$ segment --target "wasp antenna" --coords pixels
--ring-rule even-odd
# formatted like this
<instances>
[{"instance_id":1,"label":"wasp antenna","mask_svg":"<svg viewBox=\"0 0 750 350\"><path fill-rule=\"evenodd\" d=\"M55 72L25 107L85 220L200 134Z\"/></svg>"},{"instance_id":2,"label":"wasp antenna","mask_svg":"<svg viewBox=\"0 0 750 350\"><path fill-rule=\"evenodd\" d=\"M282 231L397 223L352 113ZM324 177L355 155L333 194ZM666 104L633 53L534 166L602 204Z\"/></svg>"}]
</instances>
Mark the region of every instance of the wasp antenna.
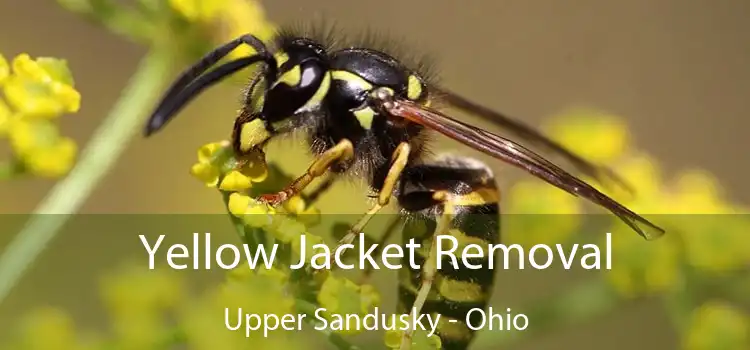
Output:
<instances>
[{"instance_id":1,"label":"wasp antenna","mask_svg":"<svg viewBox=\"0 0 750 350\"><path fill-rule=\"evenodd\" d=\"M186 105L190 101L196 96L206 89L227 77L244 68L252 64L263 60L263 57L255 55L256 56L243 57L224 64L206 74L201 76L178 93L162 103L152 115L147 124L145 130L145 135L149 136L162 127Z\"/></svg>"},{"instance_id":2,"label":"wasp antenna","mask_svg":"<svg viewBox=\"0 0 750 350\"><path fill-rule=\"evenodd\" d=\"M266 77L276 77L276 60L269 52L265 44L255 36L247 34L220 46L203 56L200 60L184 71L180 75L171 85L150 117L144 131L145 136L149 136L159 130L171 119L177 111L201 91L228 75L233 73L254 62L263 61L267 64ZM242 43L251 47L256 51L255 55L245 57L245 61L241 58L223 65L211 72L210 77L204 78L200 76L211 67L225 57ZM194 92L185 91L189 89Z\"/></svg>"}]
</instances>

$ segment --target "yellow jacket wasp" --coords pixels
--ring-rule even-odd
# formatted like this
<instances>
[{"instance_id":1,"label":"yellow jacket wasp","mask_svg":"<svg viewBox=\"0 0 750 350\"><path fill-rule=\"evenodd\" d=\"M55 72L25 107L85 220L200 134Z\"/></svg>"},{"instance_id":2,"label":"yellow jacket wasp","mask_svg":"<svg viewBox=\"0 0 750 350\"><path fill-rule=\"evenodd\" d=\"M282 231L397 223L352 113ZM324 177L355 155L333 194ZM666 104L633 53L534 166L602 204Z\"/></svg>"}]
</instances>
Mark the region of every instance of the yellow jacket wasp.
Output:
<instances>
[{"instance_id":1,"label":"yellow jacket wasp","mask_svg":"<svg viewBox=\"0 0 750 350\"><path fill-rule=\"evenodd\" d=\"M272 138L300 130L308 136L310 149L316 158L305 173L280 192L260 196L268 204L276 205L301 192L315 179L329 172L365 178L377 195L377 202L338 244L351 242L372 216L395 197L403 211L431 219L434 235L450 233L460 239L480 240L492 245L498 242L500 221L499 194L492 172L480 161L460 156L425 157L424 147L427 133L435 131L479 151L520 168L557 187L606 208L647 239L659 238L664 231L583 181L520 144L450 117L432 106L439 102L492 121L520 138L566 158L586 175L598 180L608 178L620 181L611 171L591 164L524 124L472 102L430 82L429 74L369 45L337 45L318 33L303 35L295 31L282 30L270 47L251 35L245 35L215 49L183 73L166 93L148 122L144 133L151 135L172 119L179 110L202 91L226 77L250 65L262 62L262 68L245 93L245 101L233 127L232 144L238 157L261 148ZM398 287L401 307L428 313L440 313L444 322L437 329L445 349L466 349L475 334L463 324L467 311L477 307L486 308L494 277L490 270L436 271L433 255L435 247L432 234L421 237L433 250L421 257L422 271L415 271ZM255 54L230 61L207 71L231 51L243 44L254 48ZM406 332L401 349L409 348L411 333ZM482 213L482 223L465 218ZM437 283L437 297L429 293Z\"/></svg>"}]
</instances>

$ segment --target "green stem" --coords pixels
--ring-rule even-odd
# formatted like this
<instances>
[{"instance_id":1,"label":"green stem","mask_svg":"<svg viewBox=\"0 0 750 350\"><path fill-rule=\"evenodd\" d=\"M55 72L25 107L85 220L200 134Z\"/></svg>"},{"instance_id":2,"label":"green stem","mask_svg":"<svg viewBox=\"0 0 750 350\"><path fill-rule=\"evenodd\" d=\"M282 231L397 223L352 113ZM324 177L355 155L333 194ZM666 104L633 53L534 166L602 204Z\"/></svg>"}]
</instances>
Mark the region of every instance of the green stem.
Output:
<instances>
[{"instance_id":1,"label":"green stem","mask_svg":"<svg viewBox=\"0 0 750 350\"><path fill-rule=\"evenodd\" d=\"M168 53L153 51L146 55L120 98L107 117L98 128L81 154L78 162L69 175L58 183L36 209L30 220L7 247L0 259L0 303L4 300L26 270L65 224L72 214L78 211L81 206L119 158L132 138L138 133L144 117L170 75L173 63Z\"/></svg>"}]
</instances>

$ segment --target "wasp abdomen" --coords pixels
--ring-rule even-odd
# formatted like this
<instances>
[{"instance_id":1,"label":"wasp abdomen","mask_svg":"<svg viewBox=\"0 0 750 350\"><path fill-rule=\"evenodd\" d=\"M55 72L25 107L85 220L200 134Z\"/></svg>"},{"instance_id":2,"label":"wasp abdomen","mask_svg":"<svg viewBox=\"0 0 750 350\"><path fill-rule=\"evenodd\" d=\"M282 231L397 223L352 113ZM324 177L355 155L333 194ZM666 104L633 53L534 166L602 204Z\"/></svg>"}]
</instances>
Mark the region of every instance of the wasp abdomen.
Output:
<instances>
[{"instance_id":1,"label":"wasp abdomen","mask_svg":"<svg viewBox=\"0 0 750 350\"><path fill-rule=\"evenodd\" d=\"M407 210L420 212L418 217L409 221L404 230L404 241L414 238L421 248L416 255L415 262L420 267L427 266L429 257L431 245L439 243L443 252L452 252L441 257L432 282L432 287L421 309L422 314L440 314L437 332L442 341L443 349L466 349L473 339L475 332L467 326L467 322L476 325L482 320L467 320L467 316L480 317L481 313L469 313L474 309L486 310L494 282L494 274L489 266L490 254L488 246L499 243L500 231L499 193L491 172L479 162L465 158L449 157L427 165L420 165L408 170L403 179L399 201ZM400 306L402 312L410 312L414 306L420 288L425 282L424 269L402 269L399 288ZM469 244L474 244L476 248L468 252L472 257L463 257L463 249ZM443 232L438 232L441 220L449 224ZM477 249L482 249L481 257L477 257Z\"/></svg>"}]
</instances>

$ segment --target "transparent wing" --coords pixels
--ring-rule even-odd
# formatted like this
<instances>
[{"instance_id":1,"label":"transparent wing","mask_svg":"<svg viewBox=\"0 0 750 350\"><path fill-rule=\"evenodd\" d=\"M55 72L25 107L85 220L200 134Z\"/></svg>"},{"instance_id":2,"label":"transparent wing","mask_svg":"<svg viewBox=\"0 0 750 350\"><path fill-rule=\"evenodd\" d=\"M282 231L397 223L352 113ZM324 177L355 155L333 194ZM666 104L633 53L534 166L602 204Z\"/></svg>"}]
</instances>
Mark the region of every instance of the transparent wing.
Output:
<instances>
[{"instance_id":1,"label":"transparent wing","mask_svg":"<svg viewBox=\"0 0 750 350\"><path fill-rule=\"evenodd\" d=\"M584 174L605 185L610 184L606 180L610 180L630 192L634 192L631 186L611 169L591 163L533 128L517 120L476 103L446 89L438 87L431 87L431 90L436 91L440 96L440 100L451 106L479 117L511 133L515 136L536 146L542 147L546 153L559 155L564 158Z\"/></svg>"},{"instance_id":2,"label":"transparent wing","mask_svg":"<svg viewBox=\"0 0 750 350\"><path fill-rule=\"evenodd\" d=\"M666 231L652 223L568 172L536 153L510 140L452 118L441 112L415 103L407 100L396 99L382 102L381 107L390 114L417 123L500 160L504 161L524 170L541 179L573 195L582 197L609 210L646 239L651 240L662 236Z\"/></svg>"}]
</instances>

